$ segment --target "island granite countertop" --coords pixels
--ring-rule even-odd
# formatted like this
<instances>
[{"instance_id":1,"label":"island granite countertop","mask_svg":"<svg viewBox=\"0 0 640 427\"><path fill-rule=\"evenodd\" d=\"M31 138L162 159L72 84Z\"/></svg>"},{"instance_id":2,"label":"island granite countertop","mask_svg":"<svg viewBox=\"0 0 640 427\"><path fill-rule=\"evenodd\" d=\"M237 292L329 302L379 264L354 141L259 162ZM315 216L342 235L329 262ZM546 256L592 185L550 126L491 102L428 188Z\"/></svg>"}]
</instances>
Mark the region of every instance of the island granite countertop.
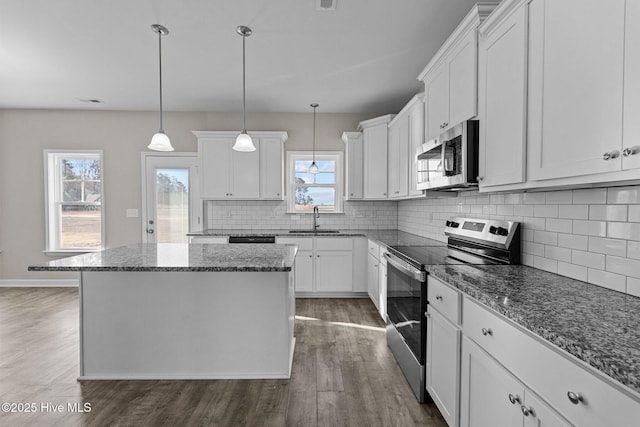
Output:
<instances>
[{"instance_id":1,"label":"island granite countertop","mask_svg":"<svg viewBox=\"0 0 640 427\"><path fill-rule=\"evenodd\" d=\"M439 265L427 267L429 273L460 290L479 302L503 315L519 325L574 356L640 394L640 298L541 270L521 265L498 266Z\"/></svg>"},{"instance_id":2,"label":"island granite countertop","mask_svg":"<svg viewBox=\"0 0 640 427\"><path fill-rule=\"evenodd\" d=\"M54 260L42 265L29 266L29 271L145 271L182 272L186 271L209 272L272 272L291 271L297 251L296 245L272 244L240 244L236 245L222 244L135 244Z\"/></svg>"}]
</instances>

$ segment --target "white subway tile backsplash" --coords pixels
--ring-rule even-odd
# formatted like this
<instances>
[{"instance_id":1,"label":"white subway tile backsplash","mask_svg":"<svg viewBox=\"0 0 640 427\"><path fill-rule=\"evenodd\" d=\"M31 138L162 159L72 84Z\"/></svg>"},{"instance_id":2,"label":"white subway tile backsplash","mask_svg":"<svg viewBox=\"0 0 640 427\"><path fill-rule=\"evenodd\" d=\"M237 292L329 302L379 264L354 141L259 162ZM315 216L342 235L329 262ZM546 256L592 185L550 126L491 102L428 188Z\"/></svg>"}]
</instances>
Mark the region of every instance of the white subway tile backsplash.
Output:
<instances>
[{"instance_id":1,"label":"white subway tile backsplash","mask_svg":"<svg viewBox=\"0 0 640 427\"><path fill-rule=\"evenodd\" d=\"M628 209L626 205L590 205L589 210L589 219L592 220L619 221L627 221L627 213Z\"/></svg>"},{"instance_id":2,"label":"white subway tile backsplash","mask_svg":"<svg viewBox=\"0 0 640 427\"><path fill-rule=\"evenodd\" d=\"M626 292L626 277L622 275L617 274L600 270L589 268L588 271L588 282L604 287L621 292Z\"/></svg>"},{"instance_id":3,"label":"white subway tile backsplash","mask_svg":"<svg viewBox=\"0 0 640 427\"><path fill-rule=\"evenodd\" d=\"M636 260L608 255L606 258L606 270L615 273L632 277L636 278L640 278L640 260Z\"/></svg>"},{"instance_id":4,"label":"white subway tile backsplash","mask_svg":"<svg viewBox=\"0 0 640 427\"><path fill-rule=\"evenodd\" d=\"M522 221L522 246L521 263L598 285L640 296L640 279L636 270L640 264L640 186L618 187L526 193L520 192L510 193L480 194L475 190L458 193L457 197L412 200L398 202L397 213L397 225L399 229L445 242L442 224L448 216L459 215ZM381 212L370 213L365 209L358 209L367 214L363 221L370 222L382 215L382 222L394 222L383 215L393 214L393 209L385 209ZM360 224L360 218L349 218L354 227L368 228ZM278 212L274 216L274 220L283 215Z\"/></svg>"},{"instance_id":5,"label":"white subway tile backsplash","mask_svg":"<svg viewBox=\"0 0 640 427\"><path fill-rule=\"evenodd\" d=\"M607 223L603 221L595 221L575 220L573 223L573 232L574 234L605 237L607 234Z\"/></svg>"},{"instance_id":6,"label":"white subway tile backsplash","mask_svg":"<svg viewBox=\"0 0 640 427\"><path fill-rule=\"evenodd\" d=\"M588 248L588 237L579 235L560 233L558 236L558 246L586 251Z\"/></svg>"},{"instance_id":7,"label":"white subway tile backsplash","mask_svg":"<svg viewBox=\"0 0 640 427\"><path fill-rule=\"evenodd\" d=\"M589 205L559 205L559 211L558 215L560 218L575 219L588 219L589 213Z\"/></svg>"},{"instance_id":8,"label":"white subway tile backsplash","mask_svg":"<svg viewBox=\"0 0 640 427\"><path fill-rule=\"evenodd\" d=\"M640 204L640 186L631 186L629 187L621 187L609 188L607 200L608 204Z\"/></svg>"},{"instance_id":9,"label":"white subway tile backsplash","mask_svg":"<svg viewBox=\"0 0 640 427\"><path fill-rule=\"evenodd\" d=\"M609 255L626 256L627 248L627 241L618 239L612 239L596 237L589 237L588 251L598 253Z\"/></svg>"},{"instance_id":10,"label":"white subway tile backsplash","mask_svg":"<svg viewBox=\"0 0 640 427\"><path fill-rule=\"evenodd\" d=\"M572 256L571 263L587 267L591 267L596 269L603 270L605 269L605 255L588 252L584 251L576 250L572 250Z\"/></svg>"},{"instance_id":11,"label":"white subway tile backsplash","mask_svg":"<svg viewBox=\"0 0 640 427\"><path fill-rule=\"evenodd\" d=\"M573 204L607 204L607 188L592 188L594 189L589 189L573 190Z\"/></svg>"}]
</instances>

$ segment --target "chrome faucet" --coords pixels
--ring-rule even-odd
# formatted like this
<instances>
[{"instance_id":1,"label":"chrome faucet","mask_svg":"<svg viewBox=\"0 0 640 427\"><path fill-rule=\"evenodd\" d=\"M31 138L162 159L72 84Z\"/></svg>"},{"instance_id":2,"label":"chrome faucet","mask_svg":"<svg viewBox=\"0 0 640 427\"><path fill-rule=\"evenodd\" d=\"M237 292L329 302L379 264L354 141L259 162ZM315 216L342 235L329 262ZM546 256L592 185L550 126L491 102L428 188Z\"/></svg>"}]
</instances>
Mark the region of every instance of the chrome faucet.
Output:
<instances>
[{"instance_id":1,"label":"chrome faucet","mask_svg":"<svg viewBox=\"0 0 640 427\"><path fill-rule=\"evenodd\" d=\"M316 231L318 230L319 224L317 223L317 219L319 219L319 211L317 206L314 206L313 211L313 230Z\"/></svg>"}]
</instances>

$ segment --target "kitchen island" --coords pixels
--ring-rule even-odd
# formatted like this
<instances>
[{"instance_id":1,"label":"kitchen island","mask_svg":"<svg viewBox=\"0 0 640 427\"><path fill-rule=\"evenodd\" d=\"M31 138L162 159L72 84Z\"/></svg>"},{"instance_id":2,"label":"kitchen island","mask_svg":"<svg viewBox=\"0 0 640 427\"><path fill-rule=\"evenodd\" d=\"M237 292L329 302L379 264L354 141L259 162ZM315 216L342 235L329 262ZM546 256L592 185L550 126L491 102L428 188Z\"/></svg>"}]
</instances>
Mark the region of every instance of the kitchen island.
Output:
<instances>
[{"instance_id":1,"label":"kitchen island","mask_svg":"<svg viewBox=\"0 0 640 427\"><path fill-rule=\"evenodd\" d=\"M136 244L55 260L43 265L30 266L29 271L78 271L80 275L80 379L213 379L236 378L289 378L295 342L293 331L295 308L293 269L297 246L270 244L221 245L211 244Z\"/></svg>"}]
</instances>

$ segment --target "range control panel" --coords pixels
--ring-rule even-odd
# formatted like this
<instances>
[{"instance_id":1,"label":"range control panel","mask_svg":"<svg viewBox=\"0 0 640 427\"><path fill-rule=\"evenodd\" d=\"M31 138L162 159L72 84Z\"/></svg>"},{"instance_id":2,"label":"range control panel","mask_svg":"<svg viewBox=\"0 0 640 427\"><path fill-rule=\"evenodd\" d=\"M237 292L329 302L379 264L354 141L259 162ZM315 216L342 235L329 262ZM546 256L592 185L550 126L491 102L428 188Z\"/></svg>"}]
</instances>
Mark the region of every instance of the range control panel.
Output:
<instances>
[{"instance_id":1,"label":"range control panel","mask_svg":"<svg viewBox=\"0 0 640 427\"><path fill-rule=\"evenodd\" d=\"M457 217L453 217L446 220L445 227L445 235L459 239L507 249L512 241L514 235L519 232L520 223L513 221L505 221L485 219L478 219Z\"/></svg>"}]
</instances>

